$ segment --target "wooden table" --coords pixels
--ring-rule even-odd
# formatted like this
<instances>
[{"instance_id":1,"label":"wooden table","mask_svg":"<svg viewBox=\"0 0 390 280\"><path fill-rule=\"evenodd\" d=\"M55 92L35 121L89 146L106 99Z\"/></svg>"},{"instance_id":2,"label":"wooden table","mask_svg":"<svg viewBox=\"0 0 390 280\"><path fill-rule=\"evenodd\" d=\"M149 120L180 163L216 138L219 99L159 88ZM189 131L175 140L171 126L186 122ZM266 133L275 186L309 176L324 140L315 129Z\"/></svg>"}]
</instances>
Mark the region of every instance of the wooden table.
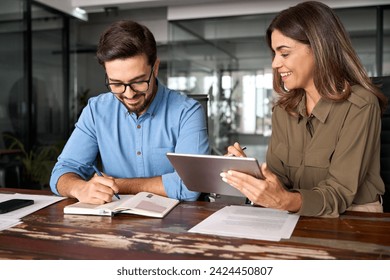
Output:
<instances>
[{"instance_id":1,"label":"wooden table","mask_svg":"<svg viewBox=\"0 0 390 280\"><path fill-rule=\"evenodd\" d=\"M111 217L72 215L63 215L63 206L76 202L71 199L66 199L23 218L23 223L9 229L0 232L0 259L82 259L101 260L136 259L140 260L151 259L298 259L353 259L390 259L390 214L376 214L349 212L337 218L320 218L300 217L291 239L275 242L188 233L189 229L226 205L219 203L197 202L182 202L163 219L148 218L123 214ZM2 192L7 191L41 194L46 194L42 191L35 191L8 189L1 189Z\"/></svg>"}]
</instances>

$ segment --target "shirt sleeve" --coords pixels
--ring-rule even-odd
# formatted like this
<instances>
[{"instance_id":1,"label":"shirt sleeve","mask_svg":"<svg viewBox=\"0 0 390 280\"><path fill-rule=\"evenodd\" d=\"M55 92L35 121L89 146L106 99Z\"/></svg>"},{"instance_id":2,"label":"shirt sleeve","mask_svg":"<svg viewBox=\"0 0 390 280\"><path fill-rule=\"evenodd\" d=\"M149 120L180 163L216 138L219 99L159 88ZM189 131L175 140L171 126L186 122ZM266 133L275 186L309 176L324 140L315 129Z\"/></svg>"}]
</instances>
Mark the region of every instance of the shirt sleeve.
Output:
<instances>
[{"instance_id":1,"label":"shirt sleeve","mask_svg":"<svg viewBox=\"0 0 390 280\"><path fill-rule=\"evenodd\" d=\"M205 112L199 102L188 102L180 117L180 131L175 148L175 153L202 154L209 154L209 146ZM197 192L189 191L176 172L175 172L162 175L163 185L168 197L186 201L194 201L201 195Z\"/></svg>"},{"instance_id":2,"label":"shirt sleeve","mask_svg":"<svg viewBox=\"0 0 390 280\"><path fill-rule=\"evenodd\" d=\"M95 126L92 112L91 111L91 107L88 105L82 112L73 132L67 142L52 171L50 182L50 186L53 193L59 195L57 188L57 182L61 176L67 173L75 173L84 179L88 179L94 172L90 165L95 163L98 149L94 128Z\"/></svg>"},{"instance_id":3,"label":"shirt sleeve","mask_svg":"<svg viewBox=\"0 0 390 280\"><path fill-rule=\"evenodd\" d=\"M278 143L283 142L287 134L286 123L285 119L287 118L285 111L279 107L274 107L272 115L272 134L268 146L266 156L267 167L282 181L283 185L287 187L287 188L291 188L292 186L285 172L283 164L276 155L275 151L278 147Z\"/></svg>"}]
</instances>

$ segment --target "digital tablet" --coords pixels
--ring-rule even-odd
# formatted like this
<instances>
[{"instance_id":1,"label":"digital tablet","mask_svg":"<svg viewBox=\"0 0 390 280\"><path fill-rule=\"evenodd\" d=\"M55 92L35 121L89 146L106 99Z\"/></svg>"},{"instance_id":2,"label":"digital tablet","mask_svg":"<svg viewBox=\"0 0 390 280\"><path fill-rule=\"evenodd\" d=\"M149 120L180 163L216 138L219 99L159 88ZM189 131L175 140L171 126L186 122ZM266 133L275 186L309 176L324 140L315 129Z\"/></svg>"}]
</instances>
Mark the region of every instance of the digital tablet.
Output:
<instances>
[{"instance_id":1,"label":"digital tablet","mask_svg":"<svg viewBox=\"0 0 390 280\"><path fill-rule=\"evenodd\" d=\"M260 166L256 158L225 156L203 155L167 153L167 156L174 168L188 189L192 191L207 193L213 193L232 196L244 196L241 192L223 181L220 175L221 172L231 170L235 170L255 176L257 178L264 178L261 172Z\"/></svg>"}]
</instances>

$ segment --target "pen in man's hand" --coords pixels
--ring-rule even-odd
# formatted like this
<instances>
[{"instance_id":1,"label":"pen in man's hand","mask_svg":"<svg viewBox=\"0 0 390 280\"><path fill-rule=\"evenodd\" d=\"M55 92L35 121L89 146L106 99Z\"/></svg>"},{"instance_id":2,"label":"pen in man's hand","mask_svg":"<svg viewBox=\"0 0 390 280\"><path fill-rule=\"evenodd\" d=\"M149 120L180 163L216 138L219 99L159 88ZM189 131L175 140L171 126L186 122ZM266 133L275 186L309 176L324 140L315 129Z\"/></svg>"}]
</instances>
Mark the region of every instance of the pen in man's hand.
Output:
<instances>
[{"instance_id":1,"label":"pen in man's hand","mask_svg":"<svg viewBox=\"0 0 390 280\"><path fill-rule=\"evenodd\" d=\"M93 168L96 173L97 175L98 173L98 175L103 177L103 175L95 165L92 165ZM116 198L120 199L119 195L116 193L113 194L117 197Z\"/></svg>"},{"instance_id":2,"label":"pen in man's hand","mask_svg":"<svg viewBox=\"0 0 390 280\"><path fill-rule=\"evenodd\" d=\"M242 152L243 151L247 149L247 147L245 146L243 147L241 147ZM229 154L226 156L236 156L233 154Z\"/></svg>"}]
</instances>

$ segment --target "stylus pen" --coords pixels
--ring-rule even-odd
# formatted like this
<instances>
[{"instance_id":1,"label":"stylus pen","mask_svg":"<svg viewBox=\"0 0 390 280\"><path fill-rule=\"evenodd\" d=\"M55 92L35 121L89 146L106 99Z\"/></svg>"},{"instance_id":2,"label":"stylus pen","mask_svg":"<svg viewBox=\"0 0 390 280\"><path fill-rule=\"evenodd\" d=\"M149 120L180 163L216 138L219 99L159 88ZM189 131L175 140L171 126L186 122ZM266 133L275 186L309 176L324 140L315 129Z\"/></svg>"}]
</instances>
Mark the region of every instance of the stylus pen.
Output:
<instances>
[{"instance_id":1,"label":"stylus pen","mask_svg":"<svg viewBox=\"0 0 390 280\"><path fill-rule=\"evenodd\" d=\"M100 172L98 168L94 165L92 165L93 168L96 173L97 175L98 173L98 175L103 177L102 173ZM119 195L116 193L113 194L117 197L116 198L120 199Z\"/></svg>"},{"instance_id":2,"label":"stylus pen","mask_svg":"<svg viewBox=\"0 0 390 280\"><path fill-rule=\"evenodd\" d=\"M245 146L240 149L243 151L247 149L248 148ZM226 156L235 156L233 154L229 154Z\"/></svg>"}]
</instances>

